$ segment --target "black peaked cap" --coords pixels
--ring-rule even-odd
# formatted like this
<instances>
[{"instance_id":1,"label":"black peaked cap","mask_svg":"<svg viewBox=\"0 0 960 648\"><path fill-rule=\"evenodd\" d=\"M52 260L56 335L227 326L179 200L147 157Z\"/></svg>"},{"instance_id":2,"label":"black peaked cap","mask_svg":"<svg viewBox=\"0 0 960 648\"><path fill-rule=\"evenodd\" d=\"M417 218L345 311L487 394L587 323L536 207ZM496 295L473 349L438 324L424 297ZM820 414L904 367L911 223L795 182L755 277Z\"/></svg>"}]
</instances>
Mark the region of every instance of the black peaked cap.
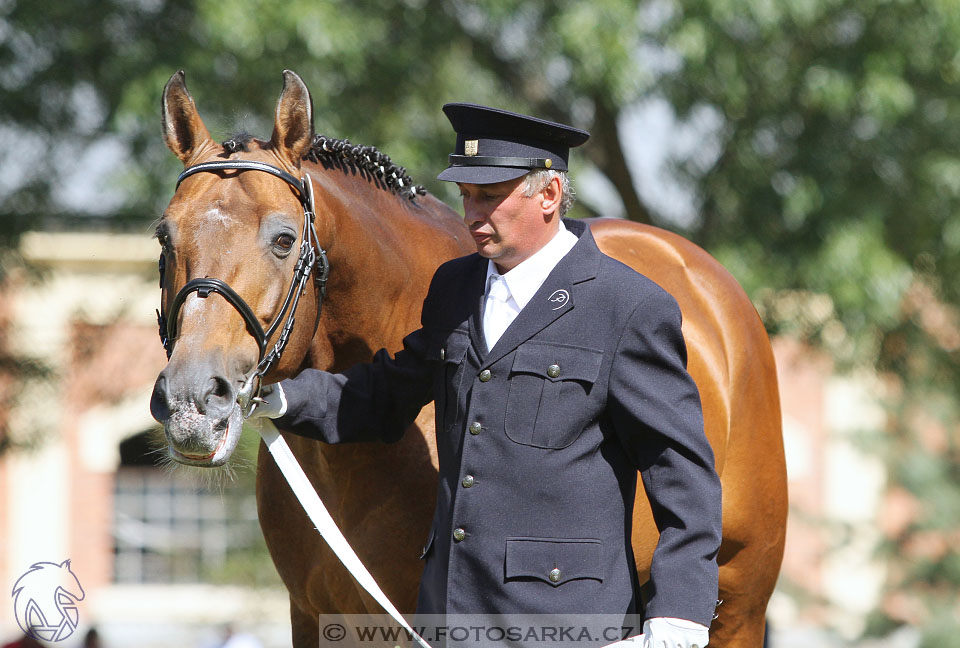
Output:
<instances>
[{"instance_id":1,"label":"black peaked cap","mask_svg":"<svg viewBox=\"0 0 960 648\"><path fill-rule=\"evenodd\" d=\"M439 180L480 184L490 184L518 178L535 169L549 169L564 171L568 169L569 149L583 144L590 136L586 131L562 124L491 107L468 103L447 103L442 108L457 134L456 150L449 157L449 167L438 175Z\"/></svg>"}]
</instances>

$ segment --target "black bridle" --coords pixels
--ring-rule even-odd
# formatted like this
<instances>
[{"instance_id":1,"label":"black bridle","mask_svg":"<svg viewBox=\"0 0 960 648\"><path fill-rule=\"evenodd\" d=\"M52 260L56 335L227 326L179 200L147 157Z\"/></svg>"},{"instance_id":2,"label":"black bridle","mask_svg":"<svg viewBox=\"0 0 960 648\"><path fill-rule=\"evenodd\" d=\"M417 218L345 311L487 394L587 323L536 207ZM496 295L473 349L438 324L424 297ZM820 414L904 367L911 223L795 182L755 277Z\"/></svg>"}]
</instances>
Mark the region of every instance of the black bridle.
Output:
<instances>
[{"instance_id":1,"label":"black bridle","mask_svg":"<svg viewBox=\"0 0 960 648\"><path fill-rule=\"evenodd\" d=\"M261 387L261 380L279 360L287 344L294 325L296 309L312 274L317 292L317 306L314 333L319 323L320 313L329 273L329 263L324 249L320 246L315 227L315 212L312 182L307 174L300 181L292 175L274 166L256 161L237 160L207 162L188 167L179 175L176 187L186 178L197 173L230 170L254 170L268 173L283 180L295 190L304 213L304 220L299 254L290 286L281 308L265 332L256 315L247 303L223 280L208 277L192 279L183 286L174 298L168 314L157 313L161 340L169 360L176 339L179 312L187 297L195 291L200 298L206 298L213 292L220 294L241 316L259 348L258 366L246 376L244 385L239 391L237 401L246 417ZM279 328L285 316L279 336L271 351L267 351L269 341ZM161 288L163 283L165 260L162 254L160 260Z\"/></svg>"}]
</instances>

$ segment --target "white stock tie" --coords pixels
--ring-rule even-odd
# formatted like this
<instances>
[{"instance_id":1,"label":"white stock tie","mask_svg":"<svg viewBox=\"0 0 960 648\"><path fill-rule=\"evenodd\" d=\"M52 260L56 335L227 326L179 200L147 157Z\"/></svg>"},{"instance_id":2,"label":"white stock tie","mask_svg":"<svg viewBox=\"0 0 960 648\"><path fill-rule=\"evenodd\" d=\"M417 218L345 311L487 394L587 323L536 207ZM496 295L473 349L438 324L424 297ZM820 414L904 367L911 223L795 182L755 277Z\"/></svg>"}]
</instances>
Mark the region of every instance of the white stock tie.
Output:
<instances>
[{"instance_id":1,"label":"white stock tie","mask_svg":"<svg viewBox=\"0 0 960 648\"><path fill-rule=\"evenodd\" d=\"M513 299L506 281L501 275L493 274L489 276L489 284L485 303L483 319L483 330L488 350L492 349L503 333L516 317L519 311Z\"/></svg>"}]
</instances>

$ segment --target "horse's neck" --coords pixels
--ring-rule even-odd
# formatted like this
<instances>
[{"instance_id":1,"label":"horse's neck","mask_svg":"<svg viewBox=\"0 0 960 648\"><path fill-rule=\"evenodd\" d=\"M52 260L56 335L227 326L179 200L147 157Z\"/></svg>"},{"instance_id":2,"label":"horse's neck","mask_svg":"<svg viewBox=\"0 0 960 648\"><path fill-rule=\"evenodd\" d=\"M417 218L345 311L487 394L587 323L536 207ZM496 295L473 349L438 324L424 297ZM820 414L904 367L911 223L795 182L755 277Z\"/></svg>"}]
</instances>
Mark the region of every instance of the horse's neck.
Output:
<instances>
[{"instance_id":1,"label":"horse's neck","mask_svg":"<svg viewBox=\"0 0 960 648\"><path fill-rule=\"evenodd\" d=\"M319 239L328 247L331 269L323 311L323 339L314 341L333 353L333 368L339 369L369 358L380 348L399 350L403 337L418 327L421 307L433 272L444 261L469 252L464 247L464 225L456 214L430 196L422 196L413 204L365 179L346 175L336 169L326 171L319 169L314 173L324 206L318 218Z\"/></svg>"}]
</instances>

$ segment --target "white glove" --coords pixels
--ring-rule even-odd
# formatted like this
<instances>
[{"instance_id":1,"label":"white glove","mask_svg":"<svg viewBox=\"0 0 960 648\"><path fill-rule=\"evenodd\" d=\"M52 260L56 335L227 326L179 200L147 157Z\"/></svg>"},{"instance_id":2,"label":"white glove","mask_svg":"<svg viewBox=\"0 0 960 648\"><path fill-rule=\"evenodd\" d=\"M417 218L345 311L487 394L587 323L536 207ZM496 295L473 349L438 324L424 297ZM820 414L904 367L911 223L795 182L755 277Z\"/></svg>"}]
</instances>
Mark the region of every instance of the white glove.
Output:
<instances>
[{"instance_id":1,"label":"white glove","mask_svg":"<svg viewBox=\"0 0 960 648\"><path fill-rule=\"evenodd\" d=\"M259 400L255 400L255 404L253 409L247 418L252 419L261 417L273 419L280 417L287 411L287 401L283 389L279 383L262 385Z\"/></svg>"},{"instance_id":2,"label":"white glove","mask_svg":"<svg viewBox=\"0 0 960 648\"><path fill-rule=\"evenodd\" d=\"M708 645L709 637L708 628L700 624L684 619L664 617L658 617L645 620L643 632L644 639L643 648L703 648Z\"/></svg>"}]
</instances>

